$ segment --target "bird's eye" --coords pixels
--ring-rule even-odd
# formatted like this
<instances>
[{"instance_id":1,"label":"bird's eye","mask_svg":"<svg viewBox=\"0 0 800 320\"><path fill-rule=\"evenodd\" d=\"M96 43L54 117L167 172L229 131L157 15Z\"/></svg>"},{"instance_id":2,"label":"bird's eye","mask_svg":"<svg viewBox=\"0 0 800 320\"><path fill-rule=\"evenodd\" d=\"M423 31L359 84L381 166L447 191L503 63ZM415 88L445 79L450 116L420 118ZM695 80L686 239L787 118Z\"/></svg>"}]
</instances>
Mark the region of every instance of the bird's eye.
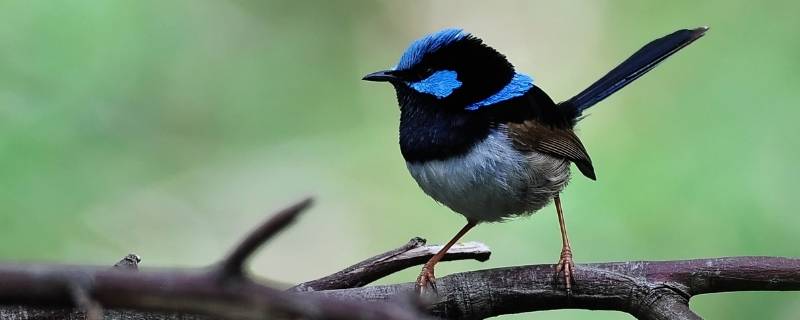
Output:
<instances>
[{"instance_id":1,"label":"bird's eye","mask_svg":"<svg viewBox=\"0 0 800 320\"><path fill-rule=\"evenodd\" d=\"M433 68L428 67L420 71L417 75L418 78L420 79L424 79L428 77L434 73L434 72Z\"/></svg>"}]
</instances>

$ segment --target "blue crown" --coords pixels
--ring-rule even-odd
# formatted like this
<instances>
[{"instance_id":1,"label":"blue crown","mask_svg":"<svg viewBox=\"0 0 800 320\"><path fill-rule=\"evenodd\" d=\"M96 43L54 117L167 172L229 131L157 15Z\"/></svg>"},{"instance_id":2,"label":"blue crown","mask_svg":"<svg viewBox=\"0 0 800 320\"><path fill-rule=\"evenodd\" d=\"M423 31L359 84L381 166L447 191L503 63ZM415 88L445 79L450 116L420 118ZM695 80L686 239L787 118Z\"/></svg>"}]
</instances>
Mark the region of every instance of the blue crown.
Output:
<instances>
[{"instance_id":1,"label":"blue crown","mask_svg":"<svg viewBox=\"0 0 800 320\"><path fill-rule=\"evenodd\" d=\"M469 36L469 34L462 31L462 29L448 28L425 36L412 42L403 54L396 68L398 70L408 69L419 63L426 54L433 52L454 42Z\"/></svg>"}]
</instances>

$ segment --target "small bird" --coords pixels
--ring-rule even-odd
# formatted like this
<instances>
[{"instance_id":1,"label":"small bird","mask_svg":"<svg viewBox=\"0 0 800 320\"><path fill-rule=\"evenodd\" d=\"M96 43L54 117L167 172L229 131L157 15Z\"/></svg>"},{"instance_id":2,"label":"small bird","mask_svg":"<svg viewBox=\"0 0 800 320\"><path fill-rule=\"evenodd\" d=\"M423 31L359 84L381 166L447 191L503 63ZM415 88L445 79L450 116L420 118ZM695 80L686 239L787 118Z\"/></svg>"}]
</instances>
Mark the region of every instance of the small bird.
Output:
<instances>
[{"instance_id":1,"label":"small bird","mask_svg":"<svg viewBox=\"0 0 800 320\"><path fill-rule=\"evenodd\" d=\"M460 29L445 29L425 36L411 43L394 68L368 74L362 79L393 84L400 108L399 142L408 170L422 190L428 195L466 218L467 223L447 244L424 265L416 282L416 288L420 293L429 287L435 290L434 268L453 244L472 228L481 222L498 222L534 213L553 201L557 211L562 241L562 250L554 271L556 275L563 273L565 291L569 294L572 286L574 266L559 195L570 179L570 163L574 163L579 171L589 179L596 180L591 158L574 130L584 111L622 88L652 69L665 59L705 34L707 27L683 29L650 42L604 76L574 97L556 104L543 90L536 86L531 76L517 72L507 58L475 36Z\"/></svg>"}]
</instances>

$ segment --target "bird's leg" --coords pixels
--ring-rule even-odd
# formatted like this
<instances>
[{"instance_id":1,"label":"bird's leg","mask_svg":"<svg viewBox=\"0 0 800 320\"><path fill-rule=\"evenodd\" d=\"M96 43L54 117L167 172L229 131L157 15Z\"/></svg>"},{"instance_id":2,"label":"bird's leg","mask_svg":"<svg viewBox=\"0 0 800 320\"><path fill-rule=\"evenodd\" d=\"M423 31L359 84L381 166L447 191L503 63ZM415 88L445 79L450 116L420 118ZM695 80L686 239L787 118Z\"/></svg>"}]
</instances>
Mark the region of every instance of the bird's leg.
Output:
<instances>
[{"instance_id":1,"label":"bird's leg","mask_svg":"<svg viewBox=\"0 0 800 320\"><path fill-rule=\"evenodd\" d=\"M557 194L554 198L556 208L559 222L562 239L562 248L559 261L556 267L556 277L563 271L564 275L566 291L568 295L571 294L572 280L573 282L574 263L572 257L572 253L569 241L563 216L562 206L561 205L560 198Z\"/></svg>"},{"instance_id":2,"label":"bird's leg","mask_svg":"<svg viewBox=\"0 0 800 320\"><path fill-rule=\"evenodd\" d=\"M416 282L416 289L417 293L422 294L429 285L436 292L434 271L434 267L444 256L451 247L472 228L478 223L468 220L467 224L440 250L423 265L421 272Z\"/></svg>"}]
</instances>

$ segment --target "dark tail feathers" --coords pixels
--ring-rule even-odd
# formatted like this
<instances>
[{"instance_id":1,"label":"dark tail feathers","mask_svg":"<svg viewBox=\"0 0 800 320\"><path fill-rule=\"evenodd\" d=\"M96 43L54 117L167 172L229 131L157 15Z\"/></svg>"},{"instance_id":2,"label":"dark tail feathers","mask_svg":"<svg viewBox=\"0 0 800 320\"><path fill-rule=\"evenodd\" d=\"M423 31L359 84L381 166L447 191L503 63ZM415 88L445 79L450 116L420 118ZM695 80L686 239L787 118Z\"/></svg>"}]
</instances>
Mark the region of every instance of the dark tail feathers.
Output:
<instances>
[{"instance_id":1,"label":"dark tail feathers","mask_svg":"<svg viewBox=\"0 0 800 320\"><path fill-rule=\"evenodd\" d=\"M651 70L659 63L668 57L704 35L709 27L701 27L690 30L683 29L650 42L600 79L572 98L561 104L574 108L575 116L578 117L586 109L601 101Z\"/></svg>"}]
</instances>

